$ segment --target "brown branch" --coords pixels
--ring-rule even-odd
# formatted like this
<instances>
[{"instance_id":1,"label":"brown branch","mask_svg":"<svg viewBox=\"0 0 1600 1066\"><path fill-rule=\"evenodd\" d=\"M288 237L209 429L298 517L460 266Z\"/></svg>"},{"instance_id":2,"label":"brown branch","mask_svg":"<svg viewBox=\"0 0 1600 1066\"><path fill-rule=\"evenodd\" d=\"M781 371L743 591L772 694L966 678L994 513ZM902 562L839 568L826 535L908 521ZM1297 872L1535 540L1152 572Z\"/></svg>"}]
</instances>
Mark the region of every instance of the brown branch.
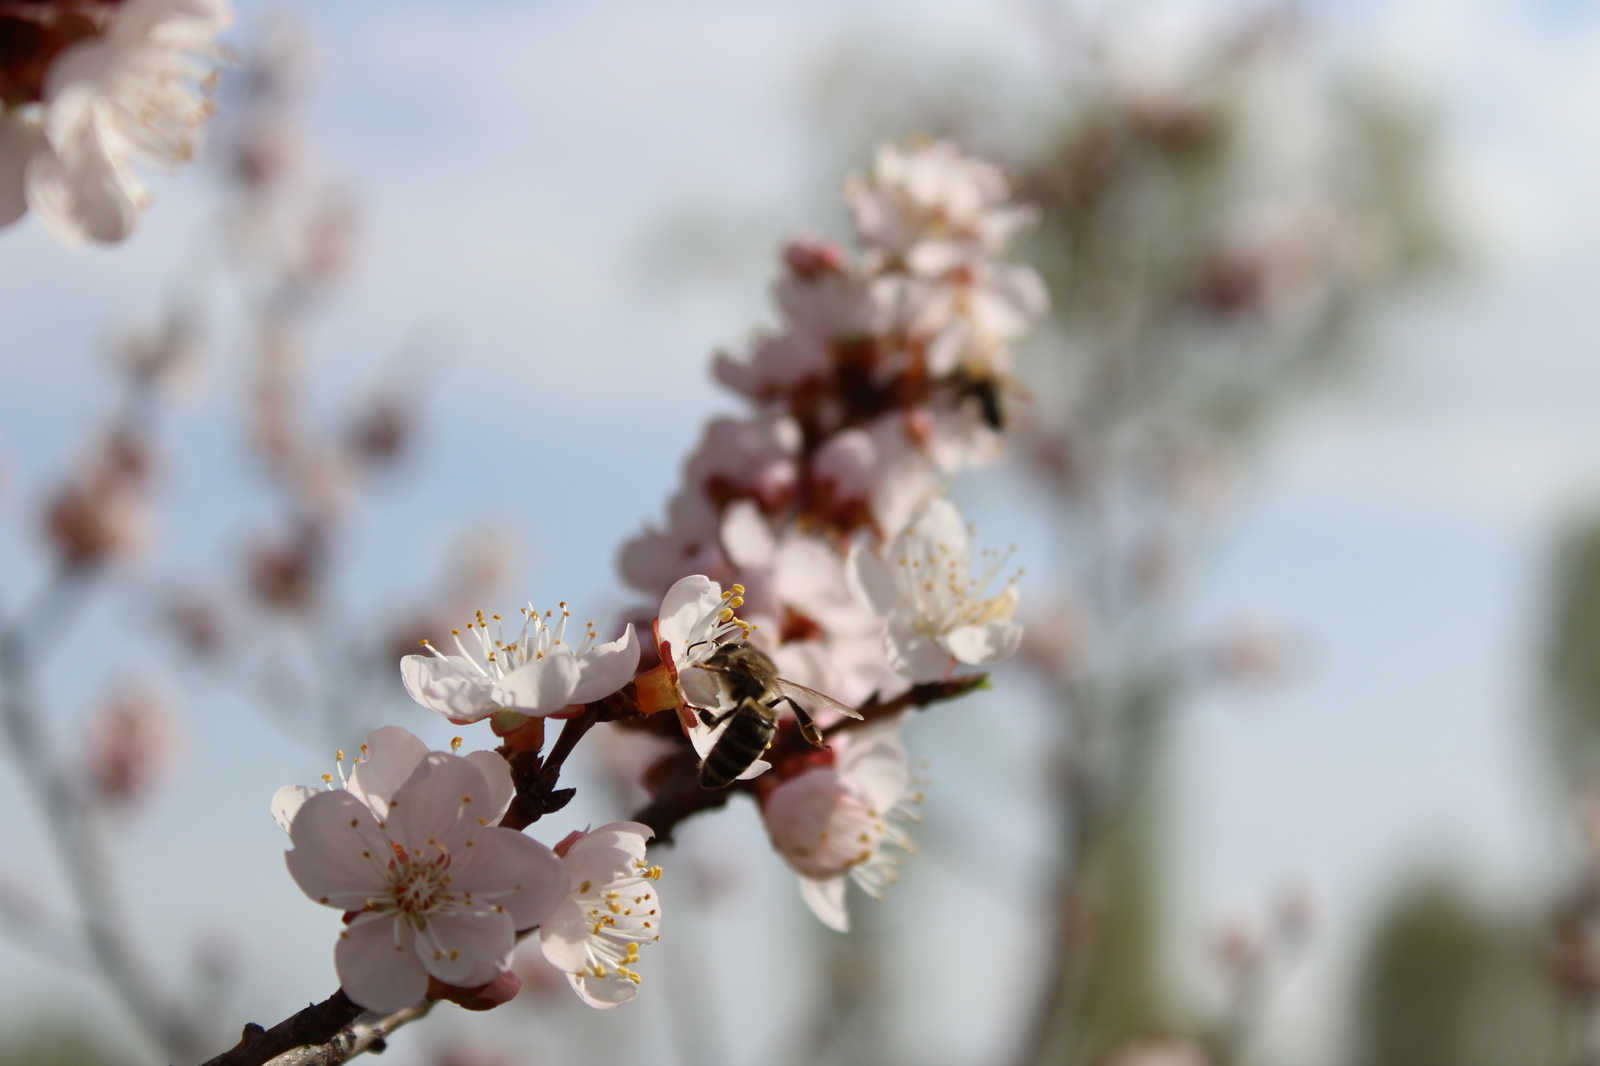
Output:
<instances>
[{"instance_id":1,"label":"brown branch","mask_svg":"<svg viewBox=\"0 0 1600 1066\"><path fill-rule=\"evenodd\" d=\"M360 1053L383 1051L385 1038L399 1027L424 1016L432 1007L431 1000L371 1023L357 1023L362 1011L340 990L323 1003L311 1005L267 1031L254 1023L247 1025L237 1047L207 1062L202 1066L338 1066ZM671 843L672 829L694 814L723 806L735 791L753 791L752 782L738 782L726 789L708 790L699 785L699 757L687 746L671 756L665 783L652 801L632 817L655 831L654 844ZM875 695L858 708L863 720L845 720L825 732L834 735L901 712L964 696L987 685L987 675L918 684L896 698L881 704ZM554 784L566 759L595 723L634 716L613 706L608 700L589 705L587 713L567 721L548 758L533 771L546 794ZM808 746L797 730L784 730L776 744L778 757L803 751ZM499 825L519 830L527 824L518 810L524 789L519 783L518 797Z\"/></svg>"},{"instance_id":2,"label":"brown branch","mask_svg":"<svg viewBox=\"0 0 1600 1066\"><path fill-rule=\"evenodd\" d=\"M699 784L699 758L692 749L686 747L666 758L664 784L648 804L633 815L632 819L651 828L655 834L652 844L671 844L673 831L681 822L698 813L723 806L734 792L755 792L754 781L738 781L723 789L707 790ZM846 719L826 730L824 735L831 736L889 717L910 708L923 708L934 703L962 697L987 685L987 674L914 685L903 694L887 702L879 702L876 693L856 709L863 716L860 721ZM797 729L784 728L777 736L771 756L774 760L802 754L810 747Z\"/></svg>"},{"instance_id":3,"label":"brown branch","mask_svg":"<svg viewBox=\"0 0 1600 1066\"><path fill-rule=\"evenodd\" d=\"M330 1045L344 1035L343 1031L361 1015L363 1010L346 996L341 988L325 1001L307 1007L267 1030L254 1022L245 1026L239 1043L232 1049L207 1061L203 1066L261 1066L283 1054L308 1045ZM344 1062L348 1054L343 1058L325 1060L329 1062Z\"/></svg>"}]
</instances>

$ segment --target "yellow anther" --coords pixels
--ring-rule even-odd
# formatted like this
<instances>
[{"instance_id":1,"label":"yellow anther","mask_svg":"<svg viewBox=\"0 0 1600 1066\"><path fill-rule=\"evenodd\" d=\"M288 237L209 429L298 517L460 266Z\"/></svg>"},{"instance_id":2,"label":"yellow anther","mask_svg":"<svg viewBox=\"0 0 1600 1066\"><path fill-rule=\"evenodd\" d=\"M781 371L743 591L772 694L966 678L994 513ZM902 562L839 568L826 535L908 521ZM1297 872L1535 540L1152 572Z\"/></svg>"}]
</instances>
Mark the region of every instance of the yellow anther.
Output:
<instances>
[{"instance_id":1,"label":"yellow anther","mask_svg":"<svg viewBox=\"0 0 1600 1066\"><path fill-rule=\"evenodd\" d=\"M450 742L450 747L452 752L456 752L460 749L464 742L462 737L456 735Z\"/></svg>"},{"instance_id":2,"label":"yellow anther","mask_svg":"<svg viewBox=\"0 0 1600 1066\"><path fill-rule=\"evenodd\" d=\"M725 623L734 619L734 613L730 608L724 607L718 613L718 618L719 622Z\"/></svg>"},{"instance_id":3,"label":"yellow anther","mask_svg":"<svg viewBox=\"0 0 1600 1066\"><path fill-rule=\"evenodd\" d=\"M746 590L742 584L735 584L731 586L731 593L737 597L742 596Z\"/></svg>"},{"instance_id":4,"label":"yellow anther","mask_svg":"<svg viewBox=\"0 0 1600 1066\"><path fill-rule=\"evenodd\" d=\"M662 876L663 870L658 864L657 866L653 866L642 874L643 877L652 880L660 880Z\"/></svg>"},{"instance_id":5,"label":"yellow anther","mask_svg":"<svg viewBox=\"0 0 1600 1066\"><path fill-rule=\"evenodd\" d=\"M332 774L326 773L321 775L323 781L327 784L331 784L333 778Z\"/></svg>"},{"instance_id":6,"label":"yellow anther","mask_svg":"<svg viewBox=\"0 0 1600 1066\"><path fill-rule=\"evenodd\" d=\"M336 749L336 762L342 762L345 758L345 752L341 749Z\"/></svg>"}]
</instances>

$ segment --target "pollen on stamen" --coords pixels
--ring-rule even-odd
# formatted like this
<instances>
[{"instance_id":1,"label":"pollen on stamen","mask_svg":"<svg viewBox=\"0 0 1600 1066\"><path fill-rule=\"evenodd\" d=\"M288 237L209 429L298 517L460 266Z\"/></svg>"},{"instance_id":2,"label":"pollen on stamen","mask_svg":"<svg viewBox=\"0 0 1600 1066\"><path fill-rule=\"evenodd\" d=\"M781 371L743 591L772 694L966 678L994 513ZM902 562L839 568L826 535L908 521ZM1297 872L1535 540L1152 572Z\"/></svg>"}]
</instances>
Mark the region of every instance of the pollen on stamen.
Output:
<instances>
[{"instance_id":1,"label":"pollen on stamen","mask_svg":"<svg viewBox=\"0 0 1600 1066\"><path fill-rule=\"evenodd\" d=\"M459 751L464 742L462 737L456 736L451 739L450 744L450 748L452 752Z\"/></svg>"}]
</instances>

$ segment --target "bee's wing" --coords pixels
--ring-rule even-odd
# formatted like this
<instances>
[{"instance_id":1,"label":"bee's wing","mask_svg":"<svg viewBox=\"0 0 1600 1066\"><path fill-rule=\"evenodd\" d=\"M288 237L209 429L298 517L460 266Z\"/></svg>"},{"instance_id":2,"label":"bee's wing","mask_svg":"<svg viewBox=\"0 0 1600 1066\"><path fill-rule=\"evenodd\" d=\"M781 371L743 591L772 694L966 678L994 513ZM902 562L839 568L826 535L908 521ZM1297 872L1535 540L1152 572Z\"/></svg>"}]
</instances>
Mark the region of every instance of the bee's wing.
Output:
<instances>
[{"instance_id":1,"label":"bee's wing","mask_svg":"<svg viewBox=\"0 0 1600 1066\"><path fill-rule=\"evenodd\" d=\"M815 690L780 677L777 681L777 687L787 697L792 698L805 705L808 712L817 707L825 707L839 712L851 718L861 719L862 715L855 709L833 698Z\"/></svg>"}]
</instances>

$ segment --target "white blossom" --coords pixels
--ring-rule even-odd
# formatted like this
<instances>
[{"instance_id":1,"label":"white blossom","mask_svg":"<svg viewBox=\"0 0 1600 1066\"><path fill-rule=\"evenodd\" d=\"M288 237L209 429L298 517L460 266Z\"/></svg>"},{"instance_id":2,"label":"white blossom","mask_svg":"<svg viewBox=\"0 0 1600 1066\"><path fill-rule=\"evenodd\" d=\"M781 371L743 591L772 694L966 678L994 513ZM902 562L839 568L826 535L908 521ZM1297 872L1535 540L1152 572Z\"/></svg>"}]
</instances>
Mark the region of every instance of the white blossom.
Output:
<instances>
[{"instance_id":1,"label":"white blossom","mask_svg":"<svg viewBox=\"0 0 1600 1066\"><path fill-rule=\"evenodd\" d=\"M890 143L880 146L869 176L852 176L844 194L860 239L877 258L901 265L915 275L931 277L941 275L1002 250L1016 232L1033 222L1037 214L1030 208L1009 204L1010 185L998 168L987 162L964 154L951 141L935 140L908 147Z\"/></svg>"},{"instance_id":2,"label":"white blossom","mask_svg":"<svg viewBox=\"0 0 1600 1066\"><path fill-rule=\"evenodd\" d=\"M274 799L275 815L288 814L292 849L285 857L294 881L316 902L346 912L347 924L336 946L335 963L344 991L357 1005L387 1013L422 1000L431 977L455 987L474 988L492 981L509 968L517 931L540 925L560 904L568 891L567 869L549 848L520 833L496 825L514 796L508 765L492 751L462 756L428 751L420 740L397 726L372 731L346 787L309 794L279 792ZM299 796L296 810L283 811Z\"/></svg>"},{"instance_id":3,"label":"white blossom","mask_svg":"<svg viewBox=\"0 0 1600 1066\"><path fill-rule=\"evenodd\" d=\"M931 681L947 676L957 664L988 665L1008 658L1020 644L1022 627L1013 620L1019 600L1014 576L996 595L986 591L1010 557L986 550L981 557L982 569L974 577L967 528L954 504L941 498L928 501L914 521L891 542L883 558L859 544L852 550L847 569L853 589L884 621L885 651L892 666L911 681Z\"/></svg>"},{"instance_id":4,"label":"white blossom","mask_svg":"<svg viewBox=\"0 0 1600 1066\"><path fill-rule=\"evenodd\" d=\"M118 242L131 232L149 201L149 189L130 165L135 156L172 166L190 161L197 147L201 126L213 109L208 95L215 79L214 66L200 57L213 50L215 38L233 20L228 0L130 0L111 9L104 32L72 45L55 58L45 76L41 101L0 115L0 226L20 216L23 202L61 239L72 244L85 238Z\"/></svg>"},{"instance_id":5,"label":"white blossom","mask_svg":"<svg viewBox=\"0 0 1600 1066\"><path fill-rule=\"evenodd\" d=\"M565 972L576 993L590 1006L603 1009L617 1006L635 997L642 977L629 967L637 961L640 945L659 941L660 901L656 886L662 871L645 860L646 841L655 834L645 825L626 821L610 823L588 832L574 834L556 848L571 878L568 897L540 927L540 945L548 962Z\"/></svg>"},{"instance_id":6,"label":"white blossom","mask_svg":"<svg viewBox=\"0 0 1600 1066\"><path fill-rule=\"evenodd\" d=\"M524 608L521 630L507 642L499 615L493 616L493 634L481 611L467 627L469 637L476 639L478 655L472 655L455 630L456 655L446 655L425 642L429 655L407 655L401 661L402 678L409 694L423 706L456 722L476 722L504 708L534 717L558 713L568 706L593 702L617 691L633 678L641 649L631 624L617 640L599 644L593 624L586 624L582 635L575 644L566 635L571 615L563 601L559 616Z\"/></svg>"},{"instance_id":7,"label":"white blossom","mask_svg":"<svg viewBox=\"0 0 1600 1066\"><path fill-rule=\"evenodd\" d=\"M802 896L821 922L839 931L849 931L845 903L846 881L852 881L875 899L881 899L887 886L895 881L902 856L915 851L900 822L916 817L908 805L921 799L907 794L911 782L905 749L899 737L906 713L846 732L834 742L842 750L834 767L809 769L772 789L762 802L763 817L774 846L789 865L799 873Z\"/></svg>"}]
</instances>

